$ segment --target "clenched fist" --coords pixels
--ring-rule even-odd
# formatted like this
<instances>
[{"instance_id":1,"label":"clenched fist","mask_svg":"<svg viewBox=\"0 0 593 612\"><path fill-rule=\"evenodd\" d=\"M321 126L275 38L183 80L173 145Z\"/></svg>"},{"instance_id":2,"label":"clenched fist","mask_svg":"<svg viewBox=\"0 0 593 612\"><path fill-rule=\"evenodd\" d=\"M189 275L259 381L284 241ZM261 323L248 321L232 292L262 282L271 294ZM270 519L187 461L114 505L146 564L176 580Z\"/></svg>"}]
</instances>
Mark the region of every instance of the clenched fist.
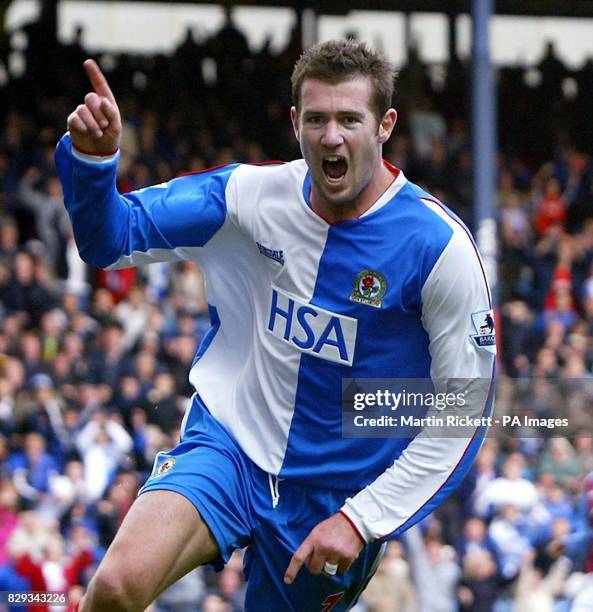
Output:
<instances>
[{"instance_id":1,"label":"clenched fist","mask_svg":"<svg viewBox=\"0 0 593 612\"><path fill-rule=\"evenodd\" d=\"M80 105L68 117L67 124L72 140L73 146L80 152L93 155L104 155L113 154L119 147L121 136L121 117L116 101L105 77L94 60L88 59L82 64L94 90L85 96L84 103Z\"/></svg>"}]
</instances>

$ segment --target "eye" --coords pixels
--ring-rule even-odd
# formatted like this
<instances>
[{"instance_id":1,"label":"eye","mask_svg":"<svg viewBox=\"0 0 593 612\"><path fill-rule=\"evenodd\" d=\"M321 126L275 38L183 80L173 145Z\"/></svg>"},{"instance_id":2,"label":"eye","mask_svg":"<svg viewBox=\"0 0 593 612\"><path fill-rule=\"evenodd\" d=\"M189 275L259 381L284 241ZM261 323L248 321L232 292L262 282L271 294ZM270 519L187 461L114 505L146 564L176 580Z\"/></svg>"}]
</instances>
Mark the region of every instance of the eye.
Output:
<instances>
[{"instance_id":1,"label":"eye","mask_svg":"<svg viewBox=\"0 0 593 612\"><path fill-rule=\"evenodd\" d=\"M316 125L320 125L321 124L323 120L322 116L318 115L311 115L306 118L306 122L310 124Z\"/></svg>"},{"instance_id":2,"label":"eye","mask_svg":"<svg viewBox=\"0 0 593 612\"><path fill-rule=\"evenodd\" d=\"M359 123L359 121L358 117L354 116L345 116L343 119L343 123L346 125L353 125Z\"/></svg>"}]
</instances>

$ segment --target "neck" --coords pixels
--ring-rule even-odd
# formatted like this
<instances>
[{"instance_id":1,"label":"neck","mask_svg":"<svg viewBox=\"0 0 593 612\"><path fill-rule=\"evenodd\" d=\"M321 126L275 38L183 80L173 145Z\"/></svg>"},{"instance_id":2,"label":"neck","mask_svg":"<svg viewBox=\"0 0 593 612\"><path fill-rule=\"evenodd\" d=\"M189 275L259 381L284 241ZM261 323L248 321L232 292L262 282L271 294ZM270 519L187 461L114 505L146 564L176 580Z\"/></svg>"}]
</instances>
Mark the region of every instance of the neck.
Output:
<instances>
[{"instance_id":1,"label":"neck","mask_svg":"<svg viewBox=\"0 0 593 612\"><path fill-rule=\"evenodd\" d=\"M395 179L394 175L381 160L380 165L375 170L369 183L352 202L334 203L328 201L323 197L312 182L310 198L312 210L329 224L333 224L348 220L357 219L370 209L392 184Z\"/></svg>"}]
</instances>

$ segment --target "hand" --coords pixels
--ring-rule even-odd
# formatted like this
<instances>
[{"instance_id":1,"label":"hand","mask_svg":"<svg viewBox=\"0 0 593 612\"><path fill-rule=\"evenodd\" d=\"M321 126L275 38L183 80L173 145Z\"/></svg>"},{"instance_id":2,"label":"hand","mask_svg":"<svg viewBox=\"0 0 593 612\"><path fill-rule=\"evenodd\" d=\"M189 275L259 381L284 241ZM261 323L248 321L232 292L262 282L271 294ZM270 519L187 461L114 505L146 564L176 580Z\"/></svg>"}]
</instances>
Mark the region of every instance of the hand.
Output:
<instances>
[{"instance_id":1,"label":"hand","mask_svg":"<svg viewBox=\"0 0 593 612\"><path fill-rule=\"evenodd\" d=\"M326 562L338 565L338 573L345 573L365 546L349 522L340 512L335 515L317 525L310 533L297 550L291 559L290 563L284 577L284 581L287 585L292 583L303 565L306 565L310 573L317 575L321 573Z\"/></svg>"},{"instance_id":2,"label":"hand","mask_svg":"<svg viewBox=\"0 0 593 612\"><path fill-rule=\"evenodd\" d=\"M24 181L29 184L34 184L41 178L41 172L37 167L33 166L28 168L25 172L23 176Z\"/></svg>"},{"instance_id":3,"label":"hand","mask_svg":"<svg viewBox=\"0 0 593 612\"><path fill-rule=\"evenodd\" d=\"M546 547L546 551L552 560L555 560L565 553L566 546L564 542L560 538L556 538L549 542L549 543Z\"/></svg>"},{"instance_id":4,"label":"hand","mask_svg":"<svg viewBox=\"0 0 593 612\"><path fill-rule=\"evenodd\" d=\"M457 595L460 602L464 607L469 607L473 605L475 600L472 592L469 588L465 586L460 586L457 591Z\"/></svg>"},{"instance_id":5,"label":"hand","mask_svg":"<svg viewBox=\"0 0 593 612\"><path fill-rule=\"evenodd\" d=\"M536 558L536 550L533 548L527 548L523 553L522 557L522 561L524 565L531 566L534 562Z\"/></svg>"},{"instance_id":6,"label":"hand","mask_svg":"<svg viewBox=\"0 0 593 612\"><path fill-rule=\"evenodd\" d=\"M94 60L88 59L82 64L94 90L85 96L84 103L78 106L74 112L69 115L67 122L73 145L76 149L84 153L100 155L112 154L119 148L122 127L120 113L116 101L104 75Z\"/></svg>"}]
</instances>

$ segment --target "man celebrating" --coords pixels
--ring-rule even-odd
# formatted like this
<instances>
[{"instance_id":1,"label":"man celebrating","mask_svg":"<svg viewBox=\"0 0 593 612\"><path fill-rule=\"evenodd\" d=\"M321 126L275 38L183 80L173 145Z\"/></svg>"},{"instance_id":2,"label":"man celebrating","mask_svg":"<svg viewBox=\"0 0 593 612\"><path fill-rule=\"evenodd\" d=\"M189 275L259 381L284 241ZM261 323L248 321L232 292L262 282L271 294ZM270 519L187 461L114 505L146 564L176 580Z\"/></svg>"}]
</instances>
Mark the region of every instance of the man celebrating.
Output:
<instances>
[{"instance_id":1,"label":"man celebrating","mask_svg":"<svg viewBox=\"0 0 593 612\"><path fill-rule=\"evenodd\" d=\"M141 610L177 579L199 564L222 565L236 548L246 547L247 610L344 611L353 605L379 562L384 541L401 533L437 507L460 482L481 445L482 429L465 438L403 437L374 440L341 437L341 394L342 378L492 378L494 369L493 342L475 342L476 324L493 308L479 258L467 229L441 204L407 180L401 172L382 160L382 147L391 135L398 114L390 105L395 74L391 65L367 46L354 41L333 41L308 48L296 64L292 78L294 105L290 115L304 159L270 166L228 165L120 196L115 185L121 122L115 98L97 65L90 59L84 65L94 90L68 118L69 133L59 142L56 158L81 257L95 266L111 269L158 261L195 260L204 269L213 326L202 343L189 377L197 392L186 415L180 445L156 458L154 469L93 578L81 610ZM490 413L492 397L479 409L485 416Z\"/></svg>"}]
</instances>

